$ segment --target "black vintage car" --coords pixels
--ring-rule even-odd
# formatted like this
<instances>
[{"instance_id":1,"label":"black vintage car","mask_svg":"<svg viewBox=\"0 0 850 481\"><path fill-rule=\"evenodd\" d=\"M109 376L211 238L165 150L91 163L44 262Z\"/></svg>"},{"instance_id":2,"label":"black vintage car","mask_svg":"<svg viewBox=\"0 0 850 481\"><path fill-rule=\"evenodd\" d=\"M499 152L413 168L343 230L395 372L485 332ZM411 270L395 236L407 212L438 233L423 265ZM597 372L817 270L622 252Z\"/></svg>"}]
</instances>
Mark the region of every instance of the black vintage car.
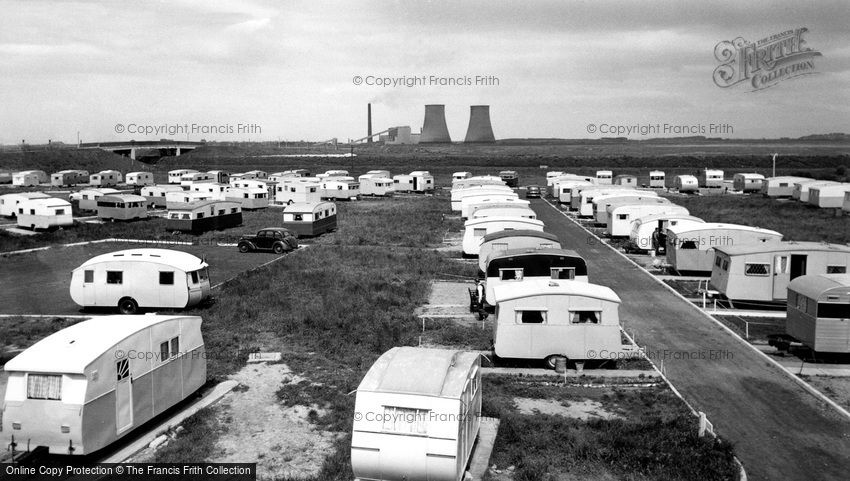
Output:
<instances>
[{"instance_id":1,"label":"black vintage car","mask_svg":"<svg viewBox=\"0 0 850 481\"><path fill-rule=\"evenodd\" d=\"M298 247L298 239L289 230L278 227L271 227L260 230L256 235L246 235L241 237L238 243L238 248L240 252L245 253L252 251L272 251L279 254L293 250Z\"/></svg>"}]
</instances>

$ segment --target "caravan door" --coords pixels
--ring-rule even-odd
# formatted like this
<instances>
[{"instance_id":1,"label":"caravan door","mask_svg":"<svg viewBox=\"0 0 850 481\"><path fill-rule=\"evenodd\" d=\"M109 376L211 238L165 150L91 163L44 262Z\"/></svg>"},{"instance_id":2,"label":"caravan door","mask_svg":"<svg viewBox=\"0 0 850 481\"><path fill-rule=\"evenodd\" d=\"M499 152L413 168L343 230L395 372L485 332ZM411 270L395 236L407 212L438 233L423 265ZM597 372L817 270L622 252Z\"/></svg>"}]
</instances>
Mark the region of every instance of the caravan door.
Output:
<instances>
[{"instance_id":1,"label":"caravan door","mask_svg":"<svg viewBox=\"0 0 850 481\"><path fill-rule=\"evenodd\" d=\"M133 426L133 421L132 386L129 359L125 358L116 362L116 372L117 379L115 392L116 412L116 433L119 434Z\"/></svg>"},{"instance_id":2,"label":"caravan door","mask_svg":"<svg viewBox=\"0 0 850 481\"><path fill-rule=\"evenodd\" d=\"M773 276L773 292L772 296L774 300L787 299L787 288L790 282L791 278L790 274L791 270L791 266L790 257L787 255L777 255L774 257Z\"/></svg>"},{"instance_id":3,"label":"caravan door","mask_svg":"<svg viewBox=\"0 0 850 481\"><path fill-rule=\"evenodd\" d=\"M414 176L412 179L413 185L413 190L416 191L418 190L419 182L419 177Z\"/></svg>"}]
</instances>

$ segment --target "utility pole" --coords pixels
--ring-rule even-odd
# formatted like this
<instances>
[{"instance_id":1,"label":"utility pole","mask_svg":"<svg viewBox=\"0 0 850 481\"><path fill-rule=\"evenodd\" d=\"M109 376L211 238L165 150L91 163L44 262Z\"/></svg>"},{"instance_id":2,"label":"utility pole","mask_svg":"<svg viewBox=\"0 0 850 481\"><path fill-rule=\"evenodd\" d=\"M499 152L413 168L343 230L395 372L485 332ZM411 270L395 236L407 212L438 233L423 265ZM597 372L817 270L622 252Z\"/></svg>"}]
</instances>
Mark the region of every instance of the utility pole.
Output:
<instances>
[{"instance_id":1,"label":"utility pole","mask_svg":"<svg viewBox=\"0 0 850 481\"><path fill-rule=\"evenodd\" d=\"M773 166L772 169L772 176L775 177L776 177L776 170L775 172L776 166L776 159L778 155L778 153L774 153L772 157Z\"/></svg>"}]
</instances>

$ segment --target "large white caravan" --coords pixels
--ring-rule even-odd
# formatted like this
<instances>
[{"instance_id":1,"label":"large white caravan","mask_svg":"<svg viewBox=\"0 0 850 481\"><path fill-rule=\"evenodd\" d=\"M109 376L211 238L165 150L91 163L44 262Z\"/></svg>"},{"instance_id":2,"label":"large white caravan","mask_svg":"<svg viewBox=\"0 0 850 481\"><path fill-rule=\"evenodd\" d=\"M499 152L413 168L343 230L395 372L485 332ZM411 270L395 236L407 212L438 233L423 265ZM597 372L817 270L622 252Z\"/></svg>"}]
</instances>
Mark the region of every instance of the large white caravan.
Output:
<instances>
[{"instance_id":1,"label":"large white caravan","mask_svg":"<svg viewBox=\"0 0 850 481\"><path fill-rule=\"evenodd\" d=\"M181 251L162 249L130 249L97 256L87 261L73 271L70 286L70 294L75 303L83 307L117 307L122 313L131 314L143 308L185 308L201 303L210 297L210 283L207 263L193 255Z\"/></svg>"}]
</instances>

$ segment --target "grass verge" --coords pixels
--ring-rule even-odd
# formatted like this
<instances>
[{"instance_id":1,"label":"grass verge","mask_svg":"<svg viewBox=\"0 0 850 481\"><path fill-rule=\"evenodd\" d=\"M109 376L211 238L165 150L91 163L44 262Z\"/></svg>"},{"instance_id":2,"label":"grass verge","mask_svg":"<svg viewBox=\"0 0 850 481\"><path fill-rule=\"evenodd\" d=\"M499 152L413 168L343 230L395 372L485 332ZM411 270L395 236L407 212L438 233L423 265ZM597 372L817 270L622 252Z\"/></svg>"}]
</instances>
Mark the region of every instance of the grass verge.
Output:
<instances>
[{"instance_id":1,"label":"grass verge","mask_svg":"<svg viewBox=\"0 0 850 481\"><path fill-rule=\"evenodd\" d=\"M696 420L684 404L664 387L583 389L563 387L542 382L505 376L487 376L484 381L484 415L498 417L501 421L490 463L502 469L514 465L513 480L551 480L585 477L592 479L663 479L696 480L735 479L735 470L732 446L718 438L699 438ZM513 401L516 397L554 400L565 403L590 399L623 416L615 419L594 419L587 421L550 414L521 414Z\"/></svg>"}]
</instances>

